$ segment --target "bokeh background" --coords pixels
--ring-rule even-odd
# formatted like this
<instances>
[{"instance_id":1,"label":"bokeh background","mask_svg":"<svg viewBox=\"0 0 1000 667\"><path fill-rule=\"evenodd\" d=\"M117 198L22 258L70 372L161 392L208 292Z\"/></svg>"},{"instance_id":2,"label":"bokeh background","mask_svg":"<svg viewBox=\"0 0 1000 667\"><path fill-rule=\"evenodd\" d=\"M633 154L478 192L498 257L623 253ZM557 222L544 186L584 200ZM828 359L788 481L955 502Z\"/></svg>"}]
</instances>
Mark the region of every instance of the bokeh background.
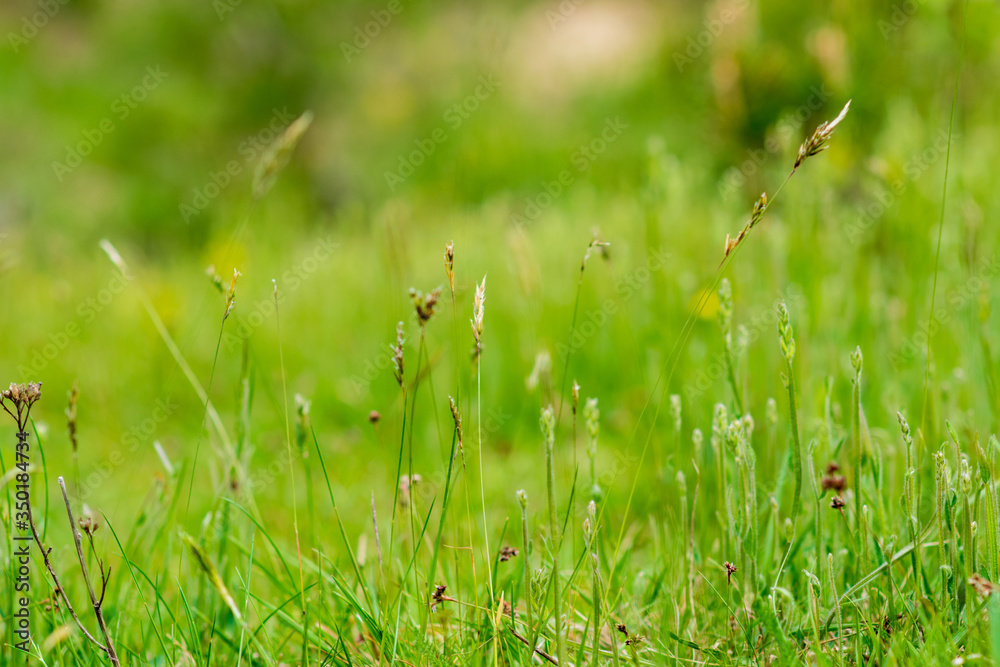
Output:
<instances>
[{"instance_id":1,"label":"bokeh background","mask_svg":"<svg viewBox=\"0 0 1000 667\"><path fill-rule=\"evenodd\" d=\"M895 450L894 412L921 408L927 333L933 348L933 407L988 433L996 422L993 356L1000 342L990 302L999 270L996 227L1000 53L997 6L991 2L751 2L417 2L33 0L9 0L0 5L0 275L0 370L5 381L44 381L44 399L37 409L51 474L72 474L63 410L72 382L79 381L80 464L89 503L126 523L163 469L154 440L176 465L201 448L189 522L194 526L225 480L202 420L203 407L141 305L138 289L147 295L216 406L228 428L235 430L241 370L248 363L254 380L252 466L264 470L285 450L284 398L271 279L277 279L287 393L305 395L349 525L365 527L370 496L391 507L402 400L387 360L398 320L406 323L408 369L415 368L420 334L407 291L445 286L444 304L425 330L433 371L418 400L415 462L430 497L447 456L448 395L458 393L470 429L483 423L487 494L499 520L514 509L513 484L543 496L538 412L575 379L602 407L601 470L623 470L610 491L626 491L634 473L644 476L637 512L671 510L675 472L690 469L688 439L678 444L665 417L653 432L654 463L624 456L638 417L693 305L721 261L724 237L739 230L760 191L774 192L789 173L799 142L853 99L829 151L810 161L791 179L729 274L748 349L741 372L751 411L762 423L766 398L781 395L773 312L778 299L788 300L796 329L807 437L814 435L827 375L844 406L850 389L848 352L858 343L865 353L867 415L877 446ZM710 428L711 406L729 398L719 366L721 338L710 301L667 389L682 396L684 430ZM251 177L269 140L307 109L315 118L270 193L254 204ZM469 325L474 284L488 275L481 420L475 417ZM956 106L937 304L940 322L928 322L952 99ZM205 275L211 265L227 283L234 267L244 273L212 372L225 300ZM291 503L287 480L277 474L262 493L261 511L279 526ZM583 253L595 233L611 246L588 259L580 290L576 338L569 338ZM456 247L457 309L452 311L441 254L450 239ZM113 242L135 274L127 286L98 243ZM764 448L757 472L766 485L778 465Z\"/></svg>"}]
</instances>

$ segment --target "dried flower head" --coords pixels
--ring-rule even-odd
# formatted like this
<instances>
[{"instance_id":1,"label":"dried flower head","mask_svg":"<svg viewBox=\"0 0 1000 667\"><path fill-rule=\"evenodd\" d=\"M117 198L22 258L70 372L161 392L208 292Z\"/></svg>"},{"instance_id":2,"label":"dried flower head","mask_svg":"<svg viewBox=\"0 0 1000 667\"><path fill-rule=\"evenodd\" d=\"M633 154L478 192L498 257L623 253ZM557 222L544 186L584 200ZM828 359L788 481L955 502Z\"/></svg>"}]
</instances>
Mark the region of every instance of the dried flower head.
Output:
<instances>
[{"instance_id":1,"label":"dried flower head","mask_svg":"<svg viewBox=\"0 0 1000 667\"><path fill-rule=\"evenodd\" d=\"M41 398L41 382L21 384L11 383L7 389L0 393L0 405L17 423L20 432L24 432L27 425L32 406ZM12 403L13 413L5 401Z\"/></svg>"},{"instance_id":2,"label":"dried flower head","mask_svg":"<svg viewBox=\"0 0 1000 667\"><path fill-rule=\"evenodd\" d=\"M515 557L519 555L519 549L509 546L505 546L500 550L499 559L500 562L506 562Z\"/></svg>"},{"instance_id":3,"label":"dried flower head","mask_svg":"<svg viewBox=\"0 0 1000 667\"><path fill-rule=\"evenodd\" d=\"M728 561L723 563L727 576L727 581L731 586L732 575L736 573L738 569L736 565Z\"/></svg>"},{"instance_id":4,"label":"dried flower head","mask_svg":"<svg viewBox=\"0 0 1000 667\"><path fill-rule=\"evenodd\" d=\"M845 501L839 496L835 496L831 501L830 507L843 513L843 509L846 505Z\"/></svg>"},{"instance_id":5,"label":"dried flower head","mask_svg":"<svg viewBox=\"0 0 1000 667\"><path fill-rule=\"evenodd\" d=\"M840 465L834 461L830 461L825 468L825 472L828 474L833 474L842 469Z\"/></svg>"},{"instance_id":6,"label":"dried flower head","mask_svg":"<svg viewBox=\"0 0 1000 667\"><path fill-rule=\"evenodd\" d=\"M793 172L809 157L816 155L824 150L828 147L828 142L837 126L846 116L850 108L851 100L849 100L838 115L831 121L825 122L819 125L811 136L800 146L796 160L793 168Z\"/></svg>"},{"instance_id":7,"label":"dried flower head","mask_svg":"<svg viewBox=\"0 0 1000 667\"><path fill-rule=\"evenodd\" d=\"M379 412L375 410L371 410L368 416L368 420L372 425L377 425L381 418L381 416Z\"/></svg>"},{"instance_id":8,"label":"dried flower head","mask_svg":"<svg viewBox=\"0 0 1000 667\"><path fill-rule=\"evenodd\" d=\"M475 341L475 346L473 350L473 359L478 360L482 352L482 341L486 275L476 289L474 299L473 317L470 321Z\"/></svg>"},{"instance_id":9,"label":"dried flower head","mask_svg":"<svg viewBox=\"0 0 1000 667\"><path fill-rule=\"evenodd\" d=\"M78 520L78 525L83 533L91 537L100 529L100 521L94 516L90 510L90 508L84 505L82 514Z\"/></svg>"},{"instance_id":10,"label":"dried flower head","mask_svg":"<svg viewBox=\"0 0 1000 667\"><path fill-rule=\"evenodd\" d=\"M444 255L445 267L451 293L453 300L455 295L454 268L454 241L450 241L446 246Z\"/></svg>"},{"instance_id":11,"label":"dried flower head","mask_svg":"<svg viewBox=\"0 0 1000 667\"><path fill-rule=\"evenodd\" d=\"M979 573L974 573L969 577L968 582L980 596L985 597L995 593L1000 593L1000 586L983 577Z\"/></svg>"},{"instance_id":12,"label":"dried flower head","mask_svg":"<svg viewBox=\"0 0 1000 667\"><path fill-rule=\"evenodd\" d=\"M846 487L846 478L842 475L824 475L821 480L821 486L824 491L829 490L833 490L839 493L843 491Z\"/></svg>"},{"instance_id":13,"label":"dried flower head","mask_svg":"<svg viewBox=\"0 0 1000 667\"><path fill-rule=\"evenodd\" d=\"M423 326L429 321L434 314L441 293L441 289L439 286L426 295L420 291L413 288L409 289L409 294L414 305L419 324Z\"/></svg>"},{"instance_id":14,"label":"dried flower head","mask_svg":"<svg viewBox=\"0 0 1000 667\"><path fill-rule=\"evenodd\" d=\"M438 606L442 604L446 601L452 601L453 599L443 595L448 586L441 584L435 585L435 590L431 597L432 600L431 611L436 611Z\"/></svg>"}]
</instances>

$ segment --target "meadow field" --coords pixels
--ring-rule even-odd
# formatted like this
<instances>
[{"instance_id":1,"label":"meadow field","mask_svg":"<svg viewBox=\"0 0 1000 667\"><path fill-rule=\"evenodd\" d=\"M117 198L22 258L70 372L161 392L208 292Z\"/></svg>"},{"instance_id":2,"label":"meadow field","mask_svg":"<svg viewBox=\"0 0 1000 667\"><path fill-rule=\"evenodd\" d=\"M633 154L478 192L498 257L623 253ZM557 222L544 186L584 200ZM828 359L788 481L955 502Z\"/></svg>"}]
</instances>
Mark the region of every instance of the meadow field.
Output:
<instances>
[{"instance_id":1,"label":"meadow field","mask_svg":"<svg viewBox=\"0 0 1000 667\"><path fill-rule=\"evenodd\" d=\"M299 666L702 665L992 665L1000 658L1000 389L999 234L1000 10L986 0L890 0L876 2L570 0L463 3L404 0L9 0L0 6L0 388L0 511L6 548L0 548L0 665Z\"/></svg>"}]
</instances>

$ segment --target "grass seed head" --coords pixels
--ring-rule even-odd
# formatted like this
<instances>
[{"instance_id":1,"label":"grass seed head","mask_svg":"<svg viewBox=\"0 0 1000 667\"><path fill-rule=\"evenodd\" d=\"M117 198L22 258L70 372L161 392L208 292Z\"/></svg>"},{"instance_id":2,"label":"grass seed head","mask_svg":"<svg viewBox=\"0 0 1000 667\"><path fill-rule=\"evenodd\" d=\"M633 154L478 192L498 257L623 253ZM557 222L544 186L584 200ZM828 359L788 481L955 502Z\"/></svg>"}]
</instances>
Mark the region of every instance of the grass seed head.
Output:
<instances>
[{"instance_id":1,"label":"grass seed head","mask_svg":"<svg viewBox=\"0 0 1000 667\"><path fill-rule=\"evenodd\" d=\"M540 423L540 427L545 445L547 451L551 451L554 447L555 433L555 414L551 405L541 410Z\"/></svg>"},{"instance_id":2,"label":"grass seed head","mask_svg":"<svg viewBox=\"0 0 1000 667\"><path fill-rule=\"evenodd\" d=\"M856 378L860 379L863 366L863 356L859 345L851 354L850 358L852 366L856 374Z\"/></svg>"},{"instance_id":3,"label":"grass seed head","mask_svg":"<svg viewBox=\"0 0 1000 667\"><path fill-rule=\"evenodd\" d=\"M838 115L831 121L825 122L819 125L811 136L801 145L793 168L793 172L808 158L828 149L828 143L836 128L846 116L850 108L851 101L849 100Z\"/></svg>"},{"instance_id":4,"label":"grass seed head","mask_svg":"<svg viewBox=\"0 0 1000 667\"><path fill-rule=\"evenodd\" d=\"M454 241L450 241L446 246L444 256L446 274L448 279L453 300L455 293L454 270Z\"/></svg>"},{"instance_id":5,"label":"grass seed head","mask_svg":"<svg viewBox=\"0 0 1000 667\"><path fill-rule=\"evenodd\" d=\"M793 327L790 323L789 314L785 302L783 301L778 304L778 318L777 322L780 344L783 355L790 367L794 358L795 350L795 344Z\"/></svg>"},{"instance_id":6,"label":"grass seed head","mask_svg":"<svg viewBox=\"0 0 1000 667\"><path fill-rule=\"evenodd\" d=\"M753 206L750 223L751 228L759 222L763 215L767 207L767 197L766 192L762 192L760 196Z\"/></svg>"},{"instance_id":7,"label":"grass seed head","mask_svg":"<svg viewBox=\"0 0 1000 667\"><path fill-rule=\"evenodd\" d=\"M77 430L77 404L79 393L79 384L75 380L68 395L68 405L65 412L67 421L67 427L69 438L73 452L76 453L78 449Z\"/></svg>"},{"instance_id":8,"label":"grass seed head","mask_svg":"<svg viewBox=\"0 0 1000 667\"><path fill-rule=\"evenodd\" d=\"M483 321L484 313L485 289L486 275L483 280L476 288L474 300L473 316L470 321L474 337L475 345L473 352L473 356L474 360L478 360L482 352Z\"/></svg>"},{"instance_id":9,"label":"grass seed head","mask_svg":"<svg viewBox=\"0 0 1000 667\"><path fill-rule=\"evenodd\" d=\"M228 318L235 304L237 279L242 275L238 270L234 269L230 285L226 294L226 307L223 318L224 320Z\"/></svg>"},{"instance_id":10,"label":"grass seed head","mask_svg":"<svg viewBox=\"0 0 1000 667\"><path fill-rule=\"evenodd\" d=\"M464 443L462 421L461 414L455 399L451 396L449 396L450 407L456 431L457 446L462 459L463 469L465 465L464 454Z\"/></svg>"},{"instance_id":11,"label":"grass seed head","mask_svg":"<svg viewBox=\"0 0 1000 667\"><path fill-rule=\"evenodd\" d=\"M312 112L307 110L287 127L282 134L265 151L255 170L252 187L254 200L261 200L273 186L281 170L288 164L292 153L306 131L312 123L314 116Z\"/></svg>"},{"instance_id":12,"label":"grass seed head","mask_svg":"<svg viewBox=\"0 0 1000 667\"><path fill-rule=\"evenodd\" d=\"M678 394L673 394L669 396L670 404L670 413L673 421L675 433L680 433L682 426L682 411L681 396Z\"/></svg>"},{"instance_id":13,"label":"grass seed head","mask_svg":"<svg viewBox=\"0 0 1000 667\"><path fill-rule=\"evenodd\" d=\"M600 413L598 405L598 399L594 397L586 398L584 410L584 417L588 434L592 442L596 445L600 429L600 422L599 424Z\"/></svg>"},{"instance_id":14,"label":"grass seed head","mask_svg":"<svg viewBox=\"0 0 1000 667\"><path fill-rule=\"evenodd\" d=\"M390 346L393 352L392 363L396 380L400 387L404 388L404 345L405 341L404 334L404 325L402 321L397 323L396 342L394 346Z\"/></svg>"},{"instance_id":15,"label":"grass seed head","mask_svg":"<svg viewBox=\"0 0 1000 667\"><path fill-rule=\"evenodd\" d=\"M721 447L724 442L725 436L728 426L728 414L725 405L720 403L715 405L712 426L712 443L713 449L717 452L721 452Z\"/></svg>"},{"instance_id":16,"label":"grass seed head","mask_svg":"<svg viewBox=\"0 0 1000 667\"><path fill-rule=\"evenodd\" d=\"M428 322L435 313L435 309L440 297L441 289L439 286L426 295L420 291L410 287L409 293L416 312L419 324L423 326Z\"/></svg>"}]
</instances>

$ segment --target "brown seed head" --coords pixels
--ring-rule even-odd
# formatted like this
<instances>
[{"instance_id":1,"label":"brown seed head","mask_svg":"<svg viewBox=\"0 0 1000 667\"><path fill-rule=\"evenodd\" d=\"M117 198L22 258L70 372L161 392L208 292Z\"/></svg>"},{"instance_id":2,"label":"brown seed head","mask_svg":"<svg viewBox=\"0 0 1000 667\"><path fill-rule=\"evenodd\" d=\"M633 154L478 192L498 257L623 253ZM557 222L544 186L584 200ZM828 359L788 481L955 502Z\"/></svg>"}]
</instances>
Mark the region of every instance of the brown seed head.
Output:
<instances>
[{"instance_id":1,"label":"brown seed head","mask_svg":"<svg viewBox=\"0 0 1000 667\"><path fill-rule=\"evenodd\" d=\"M510 546L506 546L501 549L499 557L499 562L506 562L513 558L517 556L519 552L518 549Z\"/></svg>"},{"instance_id":2,"label":"brown seed head","mask_svg":"<svg viewBox=\"0 0 1000 667\"><path fill-rule=\"evenodd\" d=\"M441 289L439 286L426 295L412 287L409 293L415 308L419 323L422 326L428 322L435 313L435 309L441 293Z\"/></svg>"},{"instance_id":3,"label":"brown seed head","mask_svg":"<svg viewBox=\"0 0 1000 667\"><path fill-rule=\"evenodd\" d=\"M829 490L833 490L839 493L846 488L846 478L842 475L824 475L821 480L821 486L824 491Z\"/></svg>"},{"instance_id":4,"label":"brown seed head","mask_svg":"<svg viewBox=\"0 0 1000 667\"><path fill-rule=\"evenodd\" d=\"M730 562L724 562L724 567L726 571L727 575L727 580L731 585L731 579L733 574L737 572L738 569L736 565Z\"/></svg>"}]
</instances>

